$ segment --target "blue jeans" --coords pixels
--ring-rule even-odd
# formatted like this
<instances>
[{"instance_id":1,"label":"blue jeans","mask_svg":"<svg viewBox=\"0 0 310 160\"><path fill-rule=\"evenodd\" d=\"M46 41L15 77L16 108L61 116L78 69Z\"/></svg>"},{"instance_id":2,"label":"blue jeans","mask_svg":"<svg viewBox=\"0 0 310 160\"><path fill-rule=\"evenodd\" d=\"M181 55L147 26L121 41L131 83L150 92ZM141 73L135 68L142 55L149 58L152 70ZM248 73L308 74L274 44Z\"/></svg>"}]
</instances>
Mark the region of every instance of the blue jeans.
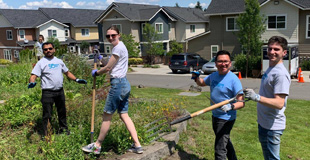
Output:
<instances>
[{"instance_id":1,"label":"blue jeans","mask_svg":"<svg viewBox=\"0 0 310 160\"><path fill-rule=\"evenodd\" d=\"M284 130L269 130L264 128L259 125L258 124L259 136L259 140L261 144L263 152L264 158L266 160L280 160L280 138L283 133Z\"/></svg>"},{"instance_id":2,"label":"blue jeans","mask_svg":"<svg viewBox=\"0 0 310 160\"><path fill-rule=\"evenodd\" d=\"M129 83L126 77L124 78L110 78L111 88L107 97L105 105L104 112L108 113L109 114L113 114L117 109L118 111L118 113L127 113L128 111L128 100L130 93L131 88Z\"/></svg>"}]
</instances>

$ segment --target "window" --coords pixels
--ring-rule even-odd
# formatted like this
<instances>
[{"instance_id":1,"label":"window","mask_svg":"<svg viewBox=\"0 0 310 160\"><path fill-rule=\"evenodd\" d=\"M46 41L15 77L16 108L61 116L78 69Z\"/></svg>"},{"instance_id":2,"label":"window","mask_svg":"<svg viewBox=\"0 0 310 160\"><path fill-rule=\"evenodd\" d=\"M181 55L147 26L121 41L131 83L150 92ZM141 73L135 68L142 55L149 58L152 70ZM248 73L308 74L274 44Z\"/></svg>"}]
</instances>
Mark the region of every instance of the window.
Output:
<instances>
[{"instance_id":1,"label":"window","mask_svg":"<svg viewBox=\"0 0 310 160\"><path fill-rule=\"evenodd\" d=\"M168 23L168 32L171 32L171 23Z\"/></svg>"},{"instance_id":2,"label":"window","mask_svg":"<svg viewBox=\"0 0 310 160\"><path fill-rule=\"evenodd\" d=\"M229 31L238 31L239 29L239 28L236 21L237 17L227 17L226 20L226 30Z\"/></svg>"},{"instance_id":3,"label":"window","mask_svg":"<svg viewBox=\"0 0 310 160\"><path fill-rule=\"evenodd\" d=\"M109 54L110 54L110 46L106 46L106 53Z\"/></svg>"},{"instance_id":4,"label":"window","mask_svg":"<svg viewBox=\"0 0 310 160\"><path fill-rule=\"evenodd\" d=\"M195 25L190 25L190 31L191 33L195 33Z\"/></svg>"},{"instance_id":5,"label":"window","mask_svg":"<svg viewBox=\"0 0 310 160\"><path fill-rule=\"evenodd\" d=\"M219 46L217 45L211 45L211 59L216 56L216 55L218 51Z\"/></svg>"},{"instance_id":6,"label":"window","mask_svg":"<svg viewBox=\"0 0 310 160\"><path fill-rule=\"evenodd\" d=\"M122 28L121 24L112 24L112 26L114 26L119 29L119 32L122 33Z\"/></svg>"},{"instance_id":7,"label":"window","mask_svg":"<svg viewBox=\"0 0 310 160\"><path fill-rule=\"evenodd\" d=\"M81 29L82 36L89 36L89 29L88 28L86 29Z\"/></svg>"},{"instance_id":8,"label":"window","mask_svg":"<svg viewBox=\"0 0 310 160\"><path fill-rule=\"evenodd\" d=\"M65 37L69 37L69 29L65 29Z\"/></svg>"},{"instance_id":9,"label":"window","mask_svg":"<svg viewBox=\"0 0 310 160\"><path fill-rule=\"evenodd\" d=\"M19 30L19 36L21 40L25 39L25 30Z\"/></svg>"},{"instance_id":10,"label":"window","mask_svg":"<svg viewBox=\"0 0 310 160\"><path fill-rule=\"evenodd\" d=\"M19 58L19 51L18 50L14 50L14 58Z\"/></svg>"},{"instance_id":11,"label":"window","mask_svg":"<svg viewBox=\"0 0 310 160\"><path fill-rule=\"evenodd\" d=\"M48 37L57 37L57 30L48 30Z\"/></svg>"},{"instance_id":12,"label":"window","mask_svg":"<svg viewBox=\"0 0 310 160\"><path fill-rule=\"evenodd\" d=\"M306 25L306 38L310 38L310 15L307 15L306 18L307 18L306 23L307 27Z\"/></svg>"},{"instance_id":13,"label":"window","mask_svg":"<svg viewBox=\"0 0 310 160\"><path fill-rule=\"evenodd\" d=\"M144 29L146 24L144 23L142 23L141 26L141 31L142 29L141 33L144 34Z\"/></svg>"},{"instance_id":14,"label":"window","mask_svg":"<svg viewBox=\"0 0 310 160\"><path fill-rule=\"evenodd\" d=\"M286 27L286 16L282 15L276 15L274 16L268 16L268 29L285 29Z\"/></svg>"},{"instance_id":15,"label":"window","mask_svg":"<svg viewBox=\"0 0 310 160\"><path fill-rule=\"evenodd\" d=\"M4 59L11 60L12 60L11 50L5 49L4 50Z\"/></svg>"},{"instance_id":16,"label":"window","mask_svg":"<svg viewBox=\"0 0 310 160\"><path fill-rule=\"evenodd\" d=\"M157 33L162 34L163 32L163 23L155 23L155 29Z\"/></svg>"},{"instance_id":17,"label":"window","mask_svg":"<svg viewBox=\"0 0 310 160\"><path fill-rule=\"evenodd\" d=\"M7 40L13 40L12 30L6 30Z\"/></svg>"}]
</instances>

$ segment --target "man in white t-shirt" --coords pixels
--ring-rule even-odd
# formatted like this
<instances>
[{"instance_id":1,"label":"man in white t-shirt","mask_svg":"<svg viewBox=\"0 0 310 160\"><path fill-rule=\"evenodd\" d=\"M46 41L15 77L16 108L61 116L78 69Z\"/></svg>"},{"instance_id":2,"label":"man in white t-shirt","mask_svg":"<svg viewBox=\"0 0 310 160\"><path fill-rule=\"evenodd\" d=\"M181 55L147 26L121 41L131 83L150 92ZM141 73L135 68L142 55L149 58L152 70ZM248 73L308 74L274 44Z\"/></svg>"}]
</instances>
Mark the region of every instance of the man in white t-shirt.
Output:
<instances>
[{"instance_id":1,"label":"man in white t-shirt","mask_svg":"<svg viewBox=\"0 0 310 160\"><path fill-rule=\"evenodd\" d=\"M274 159L280 159L280 138L285 128L286 124L286 118L284 112L287 106L287 98L289 94L289 89L291 82L290 76L288 72L283 64L283 59L287 53L287 41L285 38L278 36L274 36L269 39L268 44L268 50L267 55L269 59L269 67L266 71L262 77L260 89L259 94L256 94L253 89L247 89L244 91L245 97L257 102L257 118L259 134L259 138L262 148L265 160Z\"/></svg>"}]
</instances>

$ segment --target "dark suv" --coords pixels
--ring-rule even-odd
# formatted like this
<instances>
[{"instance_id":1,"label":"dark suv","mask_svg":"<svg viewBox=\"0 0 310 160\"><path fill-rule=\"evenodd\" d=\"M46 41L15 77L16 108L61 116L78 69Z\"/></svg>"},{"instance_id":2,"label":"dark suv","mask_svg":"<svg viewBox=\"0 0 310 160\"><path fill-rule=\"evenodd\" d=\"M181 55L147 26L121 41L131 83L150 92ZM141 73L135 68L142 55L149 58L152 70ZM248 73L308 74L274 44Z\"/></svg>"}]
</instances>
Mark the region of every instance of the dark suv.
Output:
<instances>
[{"instance_id":1,"label":"dark suv","mask_svg":"<svg viewBox=\"0 0 310 160\"><path fill-rule=\"evenodd\" d=\"M208 62L208 60L206 60L199 55L200 54L192 53L180 53L172 56L170 60L169 67L172 71L173 73L177 73L178 70L183 71L190 72L194 70L198 70L201 69L204 64Z\"/></svg>"}]
</instances>

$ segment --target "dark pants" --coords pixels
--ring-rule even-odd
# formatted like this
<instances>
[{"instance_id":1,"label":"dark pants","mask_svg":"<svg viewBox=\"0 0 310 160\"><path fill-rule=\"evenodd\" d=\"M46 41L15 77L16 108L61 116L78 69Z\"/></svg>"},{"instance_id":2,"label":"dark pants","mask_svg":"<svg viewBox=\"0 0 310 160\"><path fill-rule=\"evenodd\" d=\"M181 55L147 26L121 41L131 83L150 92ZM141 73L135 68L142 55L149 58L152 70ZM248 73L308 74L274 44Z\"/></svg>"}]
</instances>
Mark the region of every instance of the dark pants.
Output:
<instances>
[{"instance_id":1,"label":"dark pants","mask_svg":"<svg viewBox=\"0 0 310 160\"><path fill-rule=\"evenodd\" d=\"M51 125L51 120L53 108L53 106L54 102L57 109L59 125L59 131L61 132L68 129L66 118L65 98L64 91L65 90L61 89L56 91L50 90L42 90L42 98L41 100L43 108L43 128L45 136L47 133L47 129L48 121L49 121Z\"/></svg>"},{"instance_id":2,"label":"dark pants","mask_svg":"<svg viewBox=\"0 0 310 160\"><path fill-rule=\"evenodd\" d=\"M237 160L237 159L233 145L230 140L230 132L234 124L235 120L229 121L217 118L212 116L212 120L213 128L216 138L215 139L215 160L226 160L226 156L228 159L229 160Z\"/></svg>"}]
</instances>

